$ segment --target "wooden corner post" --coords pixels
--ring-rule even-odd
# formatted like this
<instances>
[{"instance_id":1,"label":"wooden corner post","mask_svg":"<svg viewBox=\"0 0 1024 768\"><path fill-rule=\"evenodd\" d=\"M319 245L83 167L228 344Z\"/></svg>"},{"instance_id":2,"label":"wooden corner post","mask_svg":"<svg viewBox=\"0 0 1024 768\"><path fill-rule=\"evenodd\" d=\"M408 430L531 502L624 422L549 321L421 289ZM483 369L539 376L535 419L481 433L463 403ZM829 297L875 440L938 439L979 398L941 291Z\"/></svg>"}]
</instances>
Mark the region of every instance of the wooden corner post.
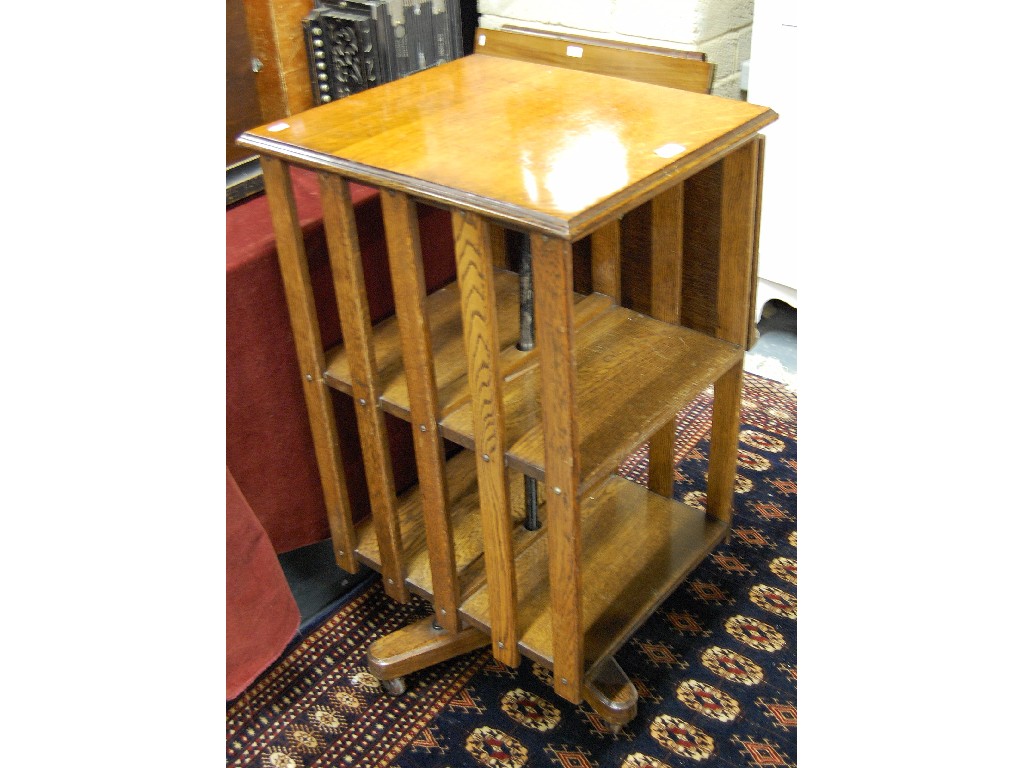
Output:
<instances>
[{"instance_id":1,"label":"wooden corner post","mask_svg":"<svg viewBox=\"0 0 1024 768\"><path fill-rule=\"evenodd\" d=\"M334 409L330 392L323 378L325 368L324 355L306 253L287 163L268 156L261 156L260 161L277 244L278 257L302 380L302 385L327 512L335 558L339 566L353 574L359 569L355 556L355 535L350 504L342 461Z\"/></svg>"}]
</instances>

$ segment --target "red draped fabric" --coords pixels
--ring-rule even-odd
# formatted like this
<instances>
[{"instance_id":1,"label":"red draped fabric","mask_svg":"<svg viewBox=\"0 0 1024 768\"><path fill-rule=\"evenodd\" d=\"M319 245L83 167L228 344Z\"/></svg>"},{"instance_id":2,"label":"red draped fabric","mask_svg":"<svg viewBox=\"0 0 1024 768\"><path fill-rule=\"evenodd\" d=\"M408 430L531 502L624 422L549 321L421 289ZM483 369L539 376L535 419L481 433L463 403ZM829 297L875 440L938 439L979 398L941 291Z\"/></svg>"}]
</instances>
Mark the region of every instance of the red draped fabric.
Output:
<instances>
[{"instance_id":1,"label":"red draped fabric","mask_svg":"<svg viewBox=\"0 0 1024 768\"><path fill-rule=\"evenodd\" d=\"M285 552L326 539L330 535L280 272L267 200L261 195L228 210L226 218L226 464L257 525L261 526L272 554ZM324 344L329 347L342 341L326 246L317 177L312 171L291 169L297 212L301 223ZM394 308L381 210L377 190L351 183L369 304L374 322L393 313ZM428 291L455 279L454 251L449 213L419 206L420 231ZM251 616L258 606L235 604L278 599L276 582L263 584L270 577L258 558L247 570L244 557L257 555L252 547L238 552L228 527L229 577L234 567L237 590L228 592L228 615ZM353 408L349 397L337 394L334 398L351 502L357 519L368 514L369 505ZM271 662L281 650L280 635L295 633L294 622L290 618L272 632L264 623L260 636L252 636L234 652L229 628L229 694L233 660L239 662L238 654L248 654L258 665ZM415 482L415 465L409 425L388 416L387 421L396 485L400 491ZM255 647L252 642L265 636L266 647ZM274 613L266 622L282 618Z\"/></svg>"}]
</instances>

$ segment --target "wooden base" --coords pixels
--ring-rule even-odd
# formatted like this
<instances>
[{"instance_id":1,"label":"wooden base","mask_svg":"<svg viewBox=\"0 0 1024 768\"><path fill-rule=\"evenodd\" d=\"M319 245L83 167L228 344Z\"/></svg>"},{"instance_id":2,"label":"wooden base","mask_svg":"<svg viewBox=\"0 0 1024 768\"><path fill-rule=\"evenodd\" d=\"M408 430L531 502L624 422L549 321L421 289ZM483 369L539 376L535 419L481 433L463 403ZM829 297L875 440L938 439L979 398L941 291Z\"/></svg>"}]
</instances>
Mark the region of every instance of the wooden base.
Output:
<instances>
[{"instance_id":1,"label":"wooden base","mask_svg":"<svg viewBox=\"0 0 1024 768\"><path fill-rule=\"evenodd\" d=\"M467 628L455 633L436 628L433 617L428 617L387 635L374 643L368 651L367 662L369 670L393 696L406 692L404 676L485 646L491 642L488 635L474 628ZM637 714L638 692L614 658L608 657L590 670L584 682L583 698L608 725L613 734L617 732Z\"/></svg>"},{"instance_id":2,"label":"wooden base","mask_svg":"<svg viewBox=\"0 0 1024 768\"><path fill-rule=\"evenodd\" d=\"M634 718L637 712L638 691L613 657L609 657L591 670L584 682L583 697L601 718L607 722L613 733L618 733L624 725Z\"/></svg>"},{"instance_id":3,"label":"wooden base","mask_svg":"<svg viewBox=\"0 0 1024 768\"><path fill-rule=\"evenodd\" d=\"M391 681L490 644L490 636L476 629L469 628L454 633L434 628L434 617L429 617L409 625L378 640L369 649L367 659L369 671L382 682Z\"/></svg>"}]
</instances>

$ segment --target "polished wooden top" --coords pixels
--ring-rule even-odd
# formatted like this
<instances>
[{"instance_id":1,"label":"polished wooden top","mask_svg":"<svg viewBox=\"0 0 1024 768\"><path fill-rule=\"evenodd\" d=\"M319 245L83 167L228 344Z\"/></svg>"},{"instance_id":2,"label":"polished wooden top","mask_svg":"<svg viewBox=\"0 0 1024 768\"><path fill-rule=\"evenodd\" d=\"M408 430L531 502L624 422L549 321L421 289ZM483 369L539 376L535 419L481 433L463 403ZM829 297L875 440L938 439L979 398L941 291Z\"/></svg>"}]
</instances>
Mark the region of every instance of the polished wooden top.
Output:
<instances>
[{"instance_id":1,"label":"polished wooden top","mask_svg":"<svg viewBox=\"0 0 1024 768\"><path fill-rule=\"evenodd\" d=\"M310 167L341 171L347 177L379 186L400 189L425 200L479 212L505 223L575 240L728 153L778 117L771 109L743 102L597 74L479 54L474 54L254 129L240 136L240 145Z\"/></svg>"}]
</instances>

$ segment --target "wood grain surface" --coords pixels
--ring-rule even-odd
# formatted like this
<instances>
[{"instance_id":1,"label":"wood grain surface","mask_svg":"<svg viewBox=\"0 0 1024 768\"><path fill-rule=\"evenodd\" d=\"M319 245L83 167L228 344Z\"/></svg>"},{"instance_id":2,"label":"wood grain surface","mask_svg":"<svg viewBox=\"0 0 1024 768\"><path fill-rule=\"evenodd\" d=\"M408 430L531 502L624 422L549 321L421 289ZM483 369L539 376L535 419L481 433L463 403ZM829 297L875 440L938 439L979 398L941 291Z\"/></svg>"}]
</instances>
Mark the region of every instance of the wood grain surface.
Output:
<instances>
[{"instance_id":1,"label":"wood grain surface","mask_svg":"<svg viewBox=\"0 0 1024 768\"><path fill-rule=\"evenodd\" d=\"M476 53L247 132L238 141L244 146L310 166L342 172L352 179L401 190L430 201L480 213L514 227L524 227L576 240L723 156L777 117L772 110L743 102L607 76Z\"/></svg>"},{"instance_id":2,"label":"wood grain surface","mask_svg":"<svg viewBox=\"0 0 1024 768\"><path fill-rule=\"evenodd\" d=\"M337 430L334 407L322 373L326 365L306 253L289 172L285 164L275 158L265 157L260 160L264 175L266 192L277 243L278 258L302 379L303 390L325 502L335 556L337 563L351 573L355 573L358 567L355 557L355 534Z\"/></svg>"}]
</instances>

